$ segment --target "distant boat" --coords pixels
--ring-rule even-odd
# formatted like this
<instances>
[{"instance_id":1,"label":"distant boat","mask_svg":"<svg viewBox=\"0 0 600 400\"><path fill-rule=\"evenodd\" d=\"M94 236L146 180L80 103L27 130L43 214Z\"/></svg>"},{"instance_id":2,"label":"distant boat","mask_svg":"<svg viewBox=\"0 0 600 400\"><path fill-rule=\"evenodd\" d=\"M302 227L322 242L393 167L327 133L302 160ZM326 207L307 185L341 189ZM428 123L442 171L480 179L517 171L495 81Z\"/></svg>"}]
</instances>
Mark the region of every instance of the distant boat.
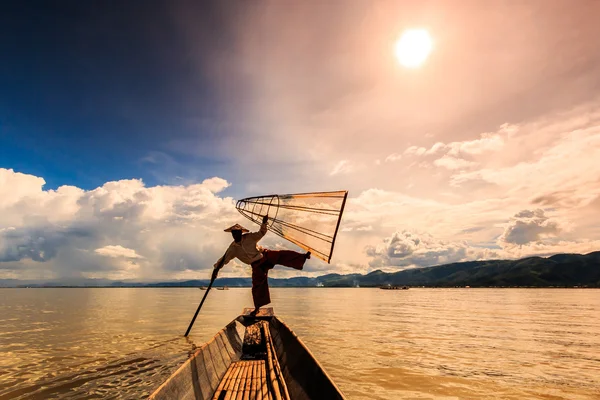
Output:
<instances>
[{"instance_id":1,"label":"distant boat","mask_svg":"<svg viewBox=\"0 0 600 400\"><path fill-rule=\"evenodd\" d=\"M217 290L229 290L227 286L223 286L225 287L216 287ZM207 288L208 287L202 286L198 288L201 290L207 290Z\"/></svg>"},{"instance_id":2,"label":"distant boat","mask_svg":"<svg viewBox=\"0 0 600 400\"><path fill-rule=\"evenodd\" d=\"M384 286L380 287L380 289L387 290L407 290L410 288L406 286L398 286L386 285L388 286Z\"/></svg>"},{"instance_id":3,"label":"distant boat","mask_svg":"<svg viewBox=\"0 0 600 400\"><path fill-rule=\"evenodd\" d=\"M224 327L210 340L195 350L194 354L151 395L149 400L192 399L261 399L318 400L316 399L345 400L344 396L311 352L295 333L282 321L275 316L272 308L261 309L256 317L249 316L251 309L245 309L244 313Z\"/></svg>"}]
</instances>

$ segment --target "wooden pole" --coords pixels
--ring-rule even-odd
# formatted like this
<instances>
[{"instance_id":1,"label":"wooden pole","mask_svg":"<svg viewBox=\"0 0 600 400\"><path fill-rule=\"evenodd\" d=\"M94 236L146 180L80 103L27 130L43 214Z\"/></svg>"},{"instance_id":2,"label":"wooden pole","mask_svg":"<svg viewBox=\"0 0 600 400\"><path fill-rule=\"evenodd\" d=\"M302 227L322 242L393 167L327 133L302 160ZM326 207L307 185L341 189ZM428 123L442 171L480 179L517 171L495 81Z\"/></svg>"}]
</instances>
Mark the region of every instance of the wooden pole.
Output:
<instances>
[{"instance_id":1,"label":"wooden pole","mask_svg":"<svg viewBox=\"0 0 600 400\"><path fill-rule=\"evenodd\" d=\"M214 269L209 285L191 321L185 333L184 338L188 336L196 319L198 314L201 309L203 304L206 299L209 292L213 284L217 277L219 269L223 266L223 262L224 262L227 250L221 259L221 260L217 269Z\"/></svg>"}]
</instances>

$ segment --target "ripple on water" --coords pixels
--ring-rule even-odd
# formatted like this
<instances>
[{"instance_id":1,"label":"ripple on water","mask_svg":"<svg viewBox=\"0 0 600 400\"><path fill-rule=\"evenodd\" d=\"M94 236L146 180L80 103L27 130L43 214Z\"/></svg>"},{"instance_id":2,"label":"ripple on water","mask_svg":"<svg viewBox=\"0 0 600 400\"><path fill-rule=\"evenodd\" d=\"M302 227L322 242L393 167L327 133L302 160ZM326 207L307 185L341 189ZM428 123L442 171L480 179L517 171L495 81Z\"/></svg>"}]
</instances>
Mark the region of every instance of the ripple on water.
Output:
<instances>
[{"instance_id":1,"label":"ripple on water","mask_svg":"<svg viewBox=\"0 0 600 400\"><path fill-rule=\"evenodd\" d=\"M545 398L600 399L600 296L597 290L542 290L414 289L398 292L369 289L273 289L272 295L275 311L304 341L349 399ZM0 304L0 399L47 399L114 398L137 399L146 397L186 359L193 346L209 339L251 302L250 290L245 288L211 292L188 341L180 337L204 292L192 289L10 289Z\"/></svg>"}]
</instances>

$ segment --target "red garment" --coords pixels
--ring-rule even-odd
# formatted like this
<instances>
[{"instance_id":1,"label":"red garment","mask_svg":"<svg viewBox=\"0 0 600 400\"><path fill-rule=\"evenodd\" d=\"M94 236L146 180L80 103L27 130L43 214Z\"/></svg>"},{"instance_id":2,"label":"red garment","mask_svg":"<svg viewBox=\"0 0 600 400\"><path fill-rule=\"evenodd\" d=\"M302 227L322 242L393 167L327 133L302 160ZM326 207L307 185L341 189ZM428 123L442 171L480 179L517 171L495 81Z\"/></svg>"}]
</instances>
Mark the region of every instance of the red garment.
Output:
<instances>
[{"instance_id":1,"label":"red garment","mask_svg":"<svg viewBox=\"0 0 600 400\"><path fill-rule=\"evenodd\" d=\"M265 250L263 252L263 258L251 264L252 266L252 293L255 307L258 308L271 302L268 283L268 270L272 269L276 265L280 265L293 268L301 271L306 260L305 254L287 250Z\"/></svg>"}]
</instances>

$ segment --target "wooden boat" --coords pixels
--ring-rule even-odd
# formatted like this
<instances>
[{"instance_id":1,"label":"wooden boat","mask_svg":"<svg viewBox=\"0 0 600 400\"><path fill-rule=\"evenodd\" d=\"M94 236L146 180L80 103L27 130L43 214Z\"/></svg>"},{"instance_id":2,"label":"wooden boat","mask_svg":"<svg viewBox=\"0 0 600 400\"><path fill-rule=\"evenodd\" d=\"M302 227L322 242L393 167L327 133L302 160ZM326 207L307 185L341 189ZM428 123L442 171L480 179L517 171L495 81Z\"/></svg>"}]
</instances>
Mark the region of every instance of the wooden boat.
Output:
<instances>
[{"instance_id":1,"label":"wooden boat","mask_svg":"<svg viewBox=\"0 0 600 400\"><path fill-rule=\"evenodd\" d=\"M388 286L384 286L380 287L380 289L387 290L406 290L410 289L406 286L396 286L386 285Z\"/></svg>"},{"instance_id":2,"label":"wooden boat","mask_svg":"<svg viewBox=\"0 0 600 400\"><path fill-rule=\"evenodd\" d=\"M220 331L209 341L203 345L170 377L151 395L150 399L160 400L167 399L187 399L214 400L237 399L268 400L291 400L344 399L343 395L308 349L286 324L274 315L272 308L261 309L256 318L249 315L249 308Z\"/></svg>"}]
</instances>

